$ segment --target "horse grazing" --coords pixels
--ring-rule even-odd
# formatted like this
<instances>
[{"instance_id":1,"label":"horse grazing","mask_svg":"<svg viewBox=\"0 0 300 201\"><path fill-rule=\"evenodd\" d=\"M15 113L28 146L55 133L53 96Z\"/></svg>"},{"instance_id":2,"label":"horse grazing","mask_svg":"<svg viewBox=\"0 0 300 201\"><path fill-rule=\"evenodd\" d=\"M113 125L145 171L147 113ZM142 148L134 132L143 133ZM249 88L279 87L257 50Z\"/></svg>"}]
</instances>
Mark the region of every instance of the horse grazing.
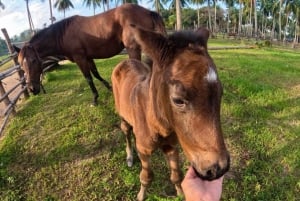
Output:
<instances>
[{"instance_id":1,"label":"horse grazing","mask_svg":"<svg viewBox=\"0 0 300 201\"><path fill-rule=\"evenodd\" d=\"M120 62L112 72L112 84L116 110L121 118L121 128L126 136L127 165L132 167L133 157L131 137L133 131L135 137L136 147L142 167L140 174L141 187L137 196L138 200L144 200L147 188L153 178L153 174L150 164L150 155L158 148L162 150L165 155L171 170L170 179L175 186L178 195L181 191L182 174L179 165L179 155L175 145L179 142L188 160L200 178L207 180L214 180L225 174L229 169L230 157L225 145L220 123L220 108L222 92L222 86L214 63L207 50L207 41L210 33L205 29L200 29L195 32L178 32L168 37L161 34L146 30L133 25L132 29L136 39L141 46L142 50L146 52L153 61L152 68L137 60L131 59Z\"/></svg>"},{"instance_id":2,"label":"horse grazing","mask_svg":"<svg viewBox=\"0 0 300 201\"><path fill-rule=\"evenodd\" d=\"M98 58L108 58L118 54L125 48L129 54L129 58L133 58L141 60L141 51L140 47L136 42L130 28L130 23L134 23L146 29L166 34L166 32L162 18L156 13L134 4L125 4L108 11L91 17L75 16L65 19L46 28L34 35L28 43L22 48L18 58L20 64L23 64L23 68L27 76L27 82L29 90L34 94L40 93L40 76L42 72L42 66L43 60L49 56L63 56L76 63L86 79L94 95L94 103L97 104L98 93L92 79L91 73L108 88L111 88L108 82L103 79L99 74L94 63L93 59ZM27 59L25 67L23 60Z\"/></svg>"}]
</instances>

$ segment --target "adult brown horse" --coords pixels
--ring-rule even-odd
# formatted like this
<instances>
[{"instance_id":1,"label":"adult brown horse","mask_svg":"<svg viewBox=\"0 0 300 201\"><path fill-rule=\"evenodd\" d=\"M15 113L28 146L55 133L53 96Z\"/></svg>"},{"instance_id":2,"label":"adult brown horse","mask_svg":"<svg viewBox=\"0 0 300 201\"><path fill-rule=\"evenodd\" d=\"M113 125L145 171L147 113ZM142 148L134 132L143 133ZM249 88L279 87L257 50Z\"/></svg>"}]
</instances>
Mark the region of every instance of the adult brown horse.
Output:
<instances>
[{"instance_id":1,"label":"adult brown horse","mask_svg":"<svg viewBox=\"0 0 300 201\"><path fill-rule=\"evenodd\" d=\"M156 13L134 4L125 4L116 8L100 14L91 17L75 16L65 19L50 26L37 33L21 50L19 57L20 64L27 64L22 66L27 76L27 82L29 90L34 94L40 93L40 76L42 72L42 61L49 56L61 55L76 63L80 68L90 87L94 95L94 103L97 103L98 93L92 79L91 73L108 88L110 88L110 84L100 76L93 60L95 58L108 58L120 53L125 47L129 55L129 58L141 59L141 51L139 46L135 41L130 28L130 23L134 23L144 28L166 34L165 28L162 18Z\"/></svg>"},{"instance_id":2,"label":"adult brown horse","mask_svg":"<svg viewBox=\"0 0 300 201\"><path fill-rule=\"evenodd\" d=\"M205 29L201 29L196 32L179 32L167 37L163 35L142 29L133 25L133 32L136 39L143 49L153 60L152 69L137 60L131 59L119 63L112 73L112 83L116 109L121 118L121 128L126 136L127 166L132 166L132 158L131 131L135 134L137 152L142 164L140 175L141 188L137 196L138 200L144 200L146 190L152 179L153 175L150 164L150 157L154 150L160 148L166 156L171 170L170 180L175 184L177 193L181 193L181 183L182 175L178 162L178 152L176 145L178 140L187 158L200 177L206 180L214 180L225 174L229 169L230 157L225 145L220 123L220 108L222 92L222 86L214 63L207 51L207 43L209 32Z\"/></svg>"}]
</instances>

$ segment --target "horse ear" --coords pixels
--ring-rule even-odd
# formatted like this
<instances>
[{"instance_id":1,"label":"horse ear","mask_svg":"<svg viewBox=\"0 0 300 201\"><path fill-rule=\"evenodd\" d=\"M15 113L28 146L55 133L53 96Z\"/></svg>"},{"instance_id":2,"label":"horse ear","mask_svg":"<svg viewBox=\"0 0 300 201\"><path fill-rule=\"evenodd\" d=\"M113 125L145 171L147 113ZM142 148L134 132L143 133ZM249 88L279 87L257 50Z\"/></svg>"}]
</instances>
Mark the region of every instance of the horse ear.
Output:
<instances>
[{"instance_id":1,"label":"horse ear","mask_svg":"<svg viewBox=\"0 0 300 201\"><path fill-rule=\"evenodd\" d=\"M21 49L18 47L14 45L13 46L14 50L18 53L20 53Z\"/></svg>"},{"instance_id":2,"label":"horse ear","mask_svg":"<svg viewBox=\"0 0 300 201\"><path fill-rule=\"evenodd\" d=\"M155 60L159 62L160 58L161 50L162 52L163 48L167 42L167 40L165 36L159 33L157 33L152 31L146 30L133 24L131 24L132 32L133 30L134 37L136 41L141 47L142 51L146 53L152 60Z\"/></svg>"},{"instance_id":3,"label":"horse ear","mask_svg":"<svg viewBox=\"0 0 300 201\"><path fill-rule=\"evenodd\" d=\"M205 48L207 49L207 45L208 39L210 34L208 29L202 27L200 28L199 28L195 31L203 40Z\"/></svg>"}]
</instances>

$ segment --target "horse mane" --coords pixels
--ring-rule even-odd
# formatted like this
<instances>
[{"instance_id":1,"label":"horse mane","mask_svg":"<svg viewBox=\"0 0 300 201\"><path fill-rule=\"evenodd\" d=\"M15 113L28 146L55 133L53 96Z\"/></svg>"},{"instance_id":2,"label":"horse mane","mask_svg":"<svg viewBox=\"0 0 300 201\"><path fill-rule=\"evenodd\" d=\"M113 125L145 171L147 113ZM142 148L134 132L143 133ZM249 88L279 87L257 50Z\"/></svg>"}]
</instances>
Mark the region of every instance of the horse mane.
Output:
<instances>
[{"instance_id":1,"label":"horse mane","mask_svg":"<svg viewBox=\"0 0 300 201\"><path fill-rule=\"evenodd\" d=\"M206 47L206 43L207 39L204 38L195 32L191 31L180 31L174 33L168 37L169 41L177 48L184 48L188 46L191 44L199 45L205 47Z\"/></svg>"},{"instance_id":2,"label":"horse mane","mask_svg":"<svg viewBox=\"0 0 300 201\"><path fill-rule=\"evenodd\" d=\"M168 40L167 44L163 45L164 46L161 50L160 56L161 55L160 61L169 61L169 58L174 56L178 51L180 51L185 48L189 48L189 49L199 53L203 54L207 46L207 39L200 35L195 32L189 31L178 31L168 36ZM203 47L204 48L199 48L199 47Z\"/></svg>"},{"instance_id":3,"label":"horse mane","mask_svg":"<svg viewBox=\"0 0 300 201\"><path fill-rule=\"evenodd\" d=\"M48 27L44 29L43 29L37 33L30 39L29 43L33 43L42 40L47 40L52 37L54 37L55 41L60 42L65 32L65 31L68 27L74 20L76 16L72 16L68 18L67 18L55 23Z\"/></svg>"},{"instance_id":4,"label":"horse mane","mask_svg":"<svg viewBox=\"0 0 300 201\"><path fill-rule=\"evenodd\" d=\"M161 33L165 33L163 34L167 35L167 32L166 31L164 22L163 22L161 17L157 12L151 11L150 10L150 15L152 20L153 26L154 24L154 30L156 30L160 32ZM156 26L158 27L155 27Z\"/></svg>"}]
</instances>

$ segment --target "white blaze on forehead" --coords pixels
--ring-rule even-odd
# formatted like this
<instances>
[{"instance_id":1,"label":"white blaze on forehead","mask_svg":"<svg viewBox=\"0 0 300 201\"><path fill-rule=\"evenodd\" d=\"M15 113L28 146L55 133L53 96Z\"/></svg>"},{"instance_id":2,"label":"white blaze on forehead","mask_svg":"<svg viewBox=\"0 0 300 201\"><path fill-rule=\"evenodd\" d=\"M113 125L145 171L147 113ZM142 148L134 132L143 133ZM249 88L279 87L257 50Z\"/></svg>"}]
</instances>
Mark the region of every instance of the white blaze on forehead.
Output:
<instances>
[{"instance_id":1,"label":"white blaze on forehead","mask_svg":"<svg viewBox=\"0 0 300 201\"><path fill-rule=\"evenodd\" d=\"M208 72L206 76L205 75L205 79L210 83L215 82L217 82L217 74L215 70L211 67L209 67L208 70Z\"/></svg>"}]
</instances>

